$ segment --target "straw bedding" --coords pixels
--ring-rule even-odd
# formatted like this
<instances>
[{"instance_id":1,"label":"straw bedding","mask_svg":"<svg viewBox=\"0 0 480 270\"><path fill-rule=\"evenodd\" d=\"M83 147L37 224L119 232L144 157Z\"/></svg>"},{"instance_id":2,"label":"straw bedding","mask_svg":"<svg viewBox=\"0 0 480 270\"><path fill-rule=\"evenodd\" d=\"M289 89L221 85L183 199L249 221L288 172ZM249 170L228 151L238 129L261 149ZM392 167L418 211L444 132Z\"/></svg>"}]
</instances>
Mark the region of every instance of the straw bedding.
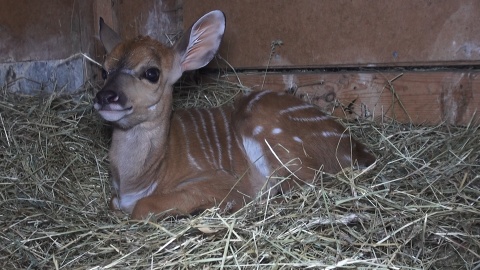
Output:
<instances>
[{"instance_id":1,"label":"straw bedding","mask_svg":"<svg viewBox=\"0 0 480 270\"><path fill-rule=\"evenodd\" d=\"M480 269L480 194L479 167L480 137L477 126L457 127L442 125L431 127L399 124L389 119L376 123L365 121L345 123L358 138L370 146L378 157L378 162L366 171L345 171L335 175L319 175L317 186L306 186L284 196L284 201L273 199L253 202L231 216L211 209L197 216L153 222L145 221L137 222L109 211L107 205L110 194L107 157L110 129L91 109L92 89L73 97L56 95L43 97L14 96L5 90L0 99L0 180L0 269L293 269L315 268L321 269ZM183 89L177 93L177 106L215 106L229 101L235 94L245 90L230 84L218 84Z\"/></svg>"}]
</instances>

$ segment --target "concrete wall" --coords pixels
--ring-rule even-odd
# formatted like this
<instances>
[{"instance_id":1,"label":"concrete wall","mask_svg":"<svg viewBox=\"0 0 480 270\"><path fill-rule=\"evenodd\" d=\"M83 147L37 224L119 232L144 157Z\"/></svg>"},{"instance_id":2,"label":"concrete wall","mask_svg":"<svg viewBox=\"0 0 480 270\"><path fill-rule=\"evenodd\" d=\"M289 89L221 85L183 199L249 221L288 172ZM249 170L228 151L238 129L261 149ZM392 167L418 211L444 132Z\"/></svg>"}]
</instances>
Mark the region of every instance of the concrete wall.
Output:
<instances>
[{"instance_id":1,"label":"concrete wall","mask_svg":"<svg viewBox=\"0 0 480 270\"><path fill-rule=\"evenodd\" d=\"M95 52L93 25L94 20L93 11L93 0L84 0L80 1L70 0L31 1L27 0L0 0L0 86L7 87L10 91L26 93L50 92L57 88L66 91L74 91L81 88L89 76L91 67L88 62L79 53L90 55Z\"/></svg>"},{"instance_id":2,"label":"concrete wall","mask_svg":"<svg viewBox=\"0 0 480 270\"><path fill-rule=\"evenodd\" d=\"M27 0L0 0L0 87L6 87L9 91L34 94L42 92L49 93L55 90L70 92L82 90L86 82L96 81L100 68L85 58L83 54L101 63L105 52L97 37L99 17L103 17L108 24L126 38L130 38L139 35L149 35L169 44L181 34L182 22L182 0L147 0L143 1L127 0L54 0L39 1Z\"/></svg>"}]
</instances>

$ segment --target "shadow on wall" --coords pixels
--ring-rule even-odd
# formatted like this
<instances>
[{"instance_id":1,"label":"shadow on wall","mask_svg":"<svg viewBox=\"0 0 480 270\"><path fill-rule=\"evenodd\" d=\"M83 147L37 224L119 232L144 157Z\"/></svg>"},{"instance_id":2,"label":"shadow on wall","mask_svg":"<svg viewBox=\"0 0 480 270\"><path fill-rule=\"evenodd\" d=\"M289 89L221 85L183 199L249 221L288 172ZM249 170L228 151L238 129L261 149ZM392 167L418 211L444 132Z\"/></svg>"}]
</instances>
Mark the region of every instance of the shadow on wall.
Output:
<instances>
[{"instance_id":1,"label":"shadow on wall","mask_svg":"<svg viewBox=\"0 0 480 270\"><path fill-rule=\"evenodd\" d=\"M86 60L80 53L67 59L42 61L32 61L9 63L0 63L0 86L7 89L10 92L25 94L52 93L54 90L68 93L72 93L83 88L86 77Z\"/></svg>"}]
</instances>

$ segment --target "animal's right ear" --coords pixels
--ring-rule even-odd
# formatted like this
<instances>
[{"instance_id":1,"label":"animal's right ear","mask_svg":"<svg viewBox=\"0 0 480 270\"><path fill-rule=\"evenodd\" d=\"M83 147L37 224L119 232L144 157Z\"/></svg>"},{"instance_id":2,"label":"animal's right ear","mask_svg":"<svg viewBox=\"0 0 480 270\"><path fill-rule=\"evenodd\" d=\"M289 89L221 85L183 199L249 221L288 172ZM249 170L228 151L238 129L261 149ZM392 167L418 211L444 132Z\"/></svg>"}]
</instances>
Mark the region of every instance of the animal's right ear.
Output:
<instances>
[{"instance_id":1,"label":"animal's right ear","mask_svg":"<svg viewBox=\"0 0 480 270\"><path fill-rule=\"evenodd\" d=\"M99 28L99 33L100 39L105 48L108 54L109 53L110 53L115 46L119 44L122 40L120 36L104 22L103 18L100 17Z\"/></svg>"}]
</instances>

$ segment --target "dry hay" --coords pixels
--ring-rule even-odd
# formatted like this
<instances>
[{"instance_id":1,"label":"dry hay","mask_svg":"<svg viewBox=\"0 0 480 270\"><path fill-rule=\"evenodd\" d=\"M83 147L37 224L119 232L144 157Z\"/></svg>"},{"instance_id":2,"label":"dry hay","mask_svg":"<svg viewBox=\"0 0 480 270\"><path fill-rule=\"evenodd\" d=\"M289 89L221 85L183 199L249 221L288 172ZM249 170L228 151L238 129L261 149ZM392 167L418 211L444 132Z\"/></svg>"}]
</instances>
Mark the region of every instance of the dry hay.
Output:
<instances>
[{"instance_id":1,"label":"dry hay","mask_svg":"<svg viewBox=\"0 0 480 270\"><path fill-rule=\"evenodd\" d=\"M252 203L233 215L220 214L214 208L194 217L159 222L131 221L127 217L114 215L107 208L110 187L107 156L109 129L91 109L91 92L74 98L50 97L19 97L4 92L0 102L1 169L0 202L0 268L5 269L224 269L301 269L309 267L319 269L479 269L480 253L479 167L480 137L477 126L455 127L440 125L434 127L403 125L388 120L380 124L368 122L347 123L353 133L372 147L379 159L373 167L363 172L346 171L335 175L324 175L319 178L317 187L305 187L285 196L288 202L269 201ZM181 92L179 106L207 106L225 102L242 89L231 85L218 84Z\"/></svg>"}]
</instances>

